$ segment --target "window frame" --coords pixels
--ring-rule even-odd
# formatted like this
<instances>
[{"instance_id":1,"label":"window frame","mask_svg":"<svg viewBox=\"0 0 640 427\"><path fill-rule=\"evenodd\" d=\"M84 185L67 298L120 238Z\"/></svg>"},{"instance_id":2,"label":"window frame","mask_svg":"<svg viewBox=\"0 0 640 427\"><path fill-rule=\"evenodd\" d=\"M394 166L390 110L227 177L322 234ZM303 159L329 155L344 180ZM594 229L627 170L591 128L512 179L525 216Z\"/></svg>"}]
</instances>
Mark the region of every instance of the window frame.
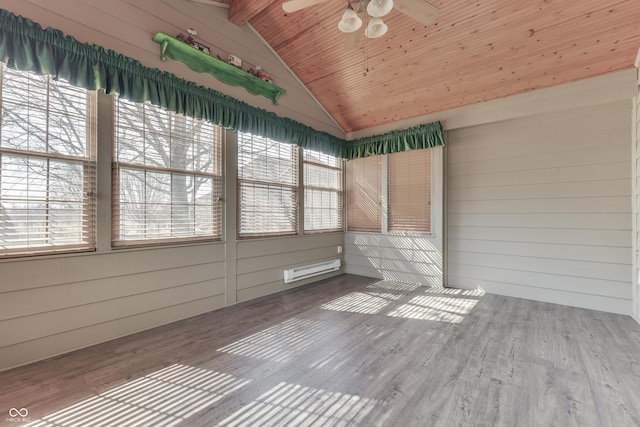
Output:
<instances>
[{"instance_id":1,"label":"window frame","mask_svg":"<svg viewBox=\"0 0 640 427\"><path fill-rule=\"evenodd\" d=\"M236 207L236 235L238 240L285 237L298 236L300 227L299 221L300 203L301 199L300 194L300 160L301 148L296 145L283 142L244 132L236 132L237 147L236 166L237 170L236 191L237 206ZM284 190L290 192L292 209L287 216L292 226L289 230L275 231L262 230L242 231L243 223L243 186L248 188L252 187L256 188L260 188L267 191L272 189L279 190L282 195ZM241 151L244 143L249 136L252 145L254 137L261 140L261 143L269 143L278 144L279 150L283 148L291 150L289 156L291 162L289 166L291 171L292 182L288 183L276 182L278 181L243 177L241 174Z\"/></svg>"},{"instance_id":2,"label":"window frame","mask_svg":"<svg viewBox=\"0 0 640 427\"><path fill-rule=\"evenodd\" d=\"M113 126L112 163L111 186L112 192L111 209L112 213L111 236L111 249L120 249L200 243L223 241L224 236L224 207L223 203L224 195L224 129L200 119L196 119L176 113L148 103L136 103L118 98L113 96ZM211 206L211 233L205 234L198 234L194 233L182 235L125 239L121 238L122 219L120 213L122 203L120 199L121 179L120 174L122 170L144 173L145 197L143 204L145 212L150 203L146 198L147 175L152 174L165 175L169 177L170 218L168 222L172 231L176 223L173 217L173 208L181 205L173 202L172 182L176 176L190 177L195 183L196 179L211 179L211 204L206 206ZM119 133L118 114L120 102L135 104L146 112L147 108L151 108L163 114L163 120L169 120L172 124L175 119L184 120L184 126L204 126L211 127L212 137L209 145L212 149L211 157L212 171L207 172L177 168L170 166L162 166L150 165L138 162L118 161L118 143ZM185 206L192 210L195 218L197 205L195 198ZM169 150L174 140L186 138L174 137L169 131ZM146 144L147 133L143 130L142 144ZM195 150L195 138L191 138L190 143ZM188 226L198 227L195 219ZM149 227L149 223L145 222L144 227ZM139 119L144 122L145 115Z\"/></svg>"},{"instance_id":3,"label":"window frame","mask_svg":"<svg viewBox=\"0 0 640 427\"><path fill-rule=\"evenodd\" d=\"M35 108L45 115L45 133L44 138L45 150L4 147L0 139L0 182L2 181L2 157L5 156L46 162L45 199L26 197L23 202L38 201L45 204L45 223L46 233L44 239L48 243L18 246L7 245L0 249L0 259L30 256L38 256L95 251L97 246L97 112L97 92L74 86L63 80L56 80L50 76L43 76L12 69L0 62L0 111L4 110L5 104L18 104L4 99L4 88L9 74L26 80L30 83L39 84L41 79L46 93L45 106ZM84 134L82 140L84 155L78 155L56 152L51 145L51 117L63 113L66 119L75 117L65 111L52 109L52 87L66 87L83 95L84 101L83 116L75 116L76 119L84 120ZM79 242L59 244L51 243L54 237L51 225L54 220L50 213L56 203L80 203ZM75 165L82 169L82 189L78 184L75 194L82 197L80 201L53 199L49 196L56 181L51 179L51 162ZM34 106L28 101L20 104L31 111ZM0 122L0 138L4 132L3 124ZM59 182L68 185L68 181L60 177ZM0 189L0 203L3 198ZM26 178L31 183L32 177ZM0 218L0 225L5 223ZM30 233L25 237L29 239Z\"/></svg>"},{"instance_id":4,"label":"window frame","mask_svg":"<svg viewBox=\"0 0 640 427\"><path fill-rule=\"evenodd\" d=\"M302 209L304 213L304 222L302 226L304 234L317 234L339 232L344 231L345 223L344 219L345 169L345 161L337 157L315 151L316 150L301 149L302 156L303 194L303 201L304 205ZM337 227L329 228L321 228L307 229L307 190L316 190L335 193L337 201L337 218L338 222ZM307 185L306 165L314 167L325 169L338 172L338 189L329 186L313 185ZM306 160L305 153L315 153L335 159L338 166L333 166L323 163Z\"/></svg>"}]
</instances>

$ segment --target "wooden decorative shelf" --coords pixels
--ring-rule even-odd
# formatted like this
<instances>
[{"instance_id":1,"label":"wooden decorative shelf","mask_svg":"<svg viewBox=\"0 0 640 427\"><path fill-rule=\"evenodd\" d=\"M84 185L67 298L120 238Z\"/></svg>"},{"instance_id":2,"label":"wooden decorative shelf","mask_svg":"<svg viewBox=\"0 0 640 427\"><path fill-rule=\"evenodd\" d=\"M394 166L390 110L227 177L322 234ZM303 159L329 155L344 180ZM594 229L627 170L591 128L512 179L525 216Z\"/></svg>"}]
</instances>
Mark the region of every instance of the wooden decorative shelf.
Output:
<instances>
[{"instance_id":1,"label":"wooden decorative shelf","mask_svg":"<svg viewBox=\"0 0 640 427\"><path fill-rule=\"evenodd\" d=\"M261 95L271 100L276 106L278 97L286 92L285 90L248 73L214 57L208 55L203 52L164 33L159 32L153 37L153 41L161 45L161 58L164 62L167 57L183 63L196 72L207 73L224 83L233 86L244 87L247 91L253 95Z\"/></svg>"}]
</instances>

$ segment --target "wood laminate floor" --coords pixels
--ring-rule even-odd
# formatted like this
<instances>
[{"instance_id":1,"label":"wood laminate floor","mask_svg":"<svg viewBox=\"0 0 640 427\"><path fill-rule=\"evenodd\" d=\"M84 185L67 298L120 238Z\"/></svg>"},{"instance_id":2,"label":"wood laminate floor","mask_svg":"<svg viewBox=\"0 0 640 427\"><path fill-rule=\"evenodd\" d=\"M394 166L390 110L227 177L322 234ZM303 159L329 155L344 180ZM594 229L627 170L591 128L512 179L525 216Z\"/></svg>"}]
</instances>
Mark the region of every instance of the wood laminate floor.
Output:
<instances>
[{"instance_id":1,"label":"wood laminate floor","mask_svg":"<svg viewBox=\"0 0 640 427\"><path fill-rule=\"evenodd\" d=\"M452 289L430 289L413 285L344 275L337 278L234 306L19 368L0 373L0 425L69 426L336 426L640 426L640 326L629 317L539 302ZM28 408L28 422L17 422L8 415L10 408Z\"/></svg>"}]
</instances>

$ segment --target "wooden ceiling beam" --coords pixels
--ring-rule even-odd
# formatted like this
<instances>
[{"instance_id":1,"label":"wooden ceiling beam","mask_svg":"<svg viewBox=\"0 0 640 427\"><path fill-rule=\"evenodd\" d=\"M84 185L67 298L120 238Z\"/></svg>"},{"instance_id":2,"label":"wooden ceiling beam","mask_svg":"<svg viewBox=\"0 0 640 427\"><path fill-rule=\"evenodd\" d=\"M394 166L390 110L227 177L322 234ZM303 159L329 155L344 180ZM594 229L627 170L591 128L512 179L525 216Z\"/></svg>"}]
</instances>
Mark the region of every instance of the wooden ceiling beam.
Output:
<instances>
[{"instance_id":1,"label":"wooden ceiling beam","mask_svg":"<svg viewBox=\"0 0 640 427\"><path fill-rule=\"evenodd\" d=\"M229 21L239 26L243 25L276 1L274 0L233 0L230 4L228 13Z\"/></svg>"}]
</instances>

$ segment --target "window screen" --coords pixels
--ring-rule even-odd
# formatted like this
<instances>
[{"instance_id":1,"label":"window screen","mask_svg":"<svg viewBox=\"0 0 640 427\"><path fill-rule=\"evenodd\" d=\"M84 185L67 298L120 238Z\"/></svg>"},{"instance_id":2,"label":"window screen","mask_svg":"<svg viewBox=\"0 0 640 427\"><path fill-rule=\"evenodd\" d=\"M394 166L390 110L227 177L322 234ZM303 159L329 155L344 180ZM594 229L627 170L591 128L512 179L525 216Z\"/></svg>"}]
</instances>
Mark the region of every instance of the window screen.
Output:
<instances>
[{"instance_id":1,"label":"window screen","mask_svg":"<svg viewBox=\"0 0 640 427\"><path fill-rule=\"evenodd\" d=\"M156 106L119 99L115 104L115 133L113 185L113 246L124 246L220 239L222 222L222 129L203 120L198 120L168 111Z\"/></svg>"},{"instance_id":2,"label":"window screen","mask_svg":"<svg viewBox=\"0 0 640 427\"><path fill-rule=\"evenodd\" d=\"M369 156L348 161L346 170L347 192L348 197L347 214L348 229L354 231L362 231L381 232L381 209L382 205L381 190L381 166L382 156Z\"/></svg>"},{"instance_id":3,"label":"window screen","mask_svg":"<svg viewBox=\"0 0 640 427\"><path fill-rule=\"evenodd\" d=\"M431 150L426 149L393 153L388 156L388 230L394 232L430 233L431 229Z\"/></svg>"},{"instance_id":4,"label":"window screen","mask_svg":"<svg viewBox=\"0 0 640 427\"><path fill-rule=\"evenodd\" d=\"M246 133L238 133L238 237L253 237L297 234L298 175L298 147L294 145L280 142Z\"/></svg>"},{"instance_id":5,"label":"window screen","mask_svg":"<svg viewBox=\"0 0 640 427\"><path fill-rule=\"evenodd\" d=\"M309 150L304 150L304 167L303 171L304 183L304 226L305 232L325 232L342 230L342 202L343 198L342 185L343 161L333 156Z\"/></svg>"},{"instance_id":6,"label":"window screen","mask_svg":"<svg viewBox=\"0 0 640 427\"><path fill-rule=\"evenodd\" d=\"M79 250L91 250L95 248L96 197L95 118L95 94L60 81L54 81L50 77L12 70L0 64L1 109L0 142L0 256L7 256Z\"/></svg>"}]
</instances>

